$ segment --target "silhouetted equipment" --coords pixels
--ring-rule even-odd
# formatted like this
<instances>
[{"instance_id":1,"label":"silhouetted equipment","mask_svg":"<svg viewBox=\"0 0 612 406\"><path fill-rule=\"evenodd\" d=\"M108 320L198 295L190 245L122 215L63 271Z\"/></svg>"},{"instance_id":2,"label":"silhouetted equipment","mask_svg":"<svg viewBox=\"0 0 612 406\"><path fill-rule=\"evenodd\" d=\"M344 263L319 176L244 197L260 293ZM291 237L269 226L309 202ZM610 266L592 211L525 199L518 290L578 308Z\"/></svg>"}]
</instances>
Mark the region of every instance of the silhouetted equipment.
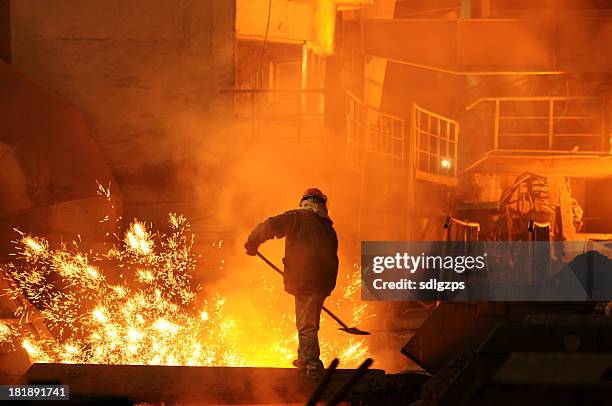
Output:
<instances>
[{"instance_id":1,"label":"silhouetted equipment","mask_svg":"<svg viewBox=\"0 0 612 406\"><path fill-rule=\"evenodd\" d=\"M553 275L551 279L551 283L562 286L572 286L576 288L576 300L581 300L604 301L608 302L612 294L612 260L602 253L593 249L593 242L585 242L585 252L575 257L560 270Z\"/></svg>"},{"instance_id":2,"label":"silhouetted equipment","mask_svg":"<svg viewBox=\"0 0 612 406\"><path fill-rule=\"evenodd\" d=\"M525 230L531 232L531 222L535 222L555 224L557 213L556 206L551 200L549 184L546 177L526 172L518 176L513 183L503 191L499 201L500 216L502 233L500 237L501 240L526 240Z\"/></svg>"},{"instance_id":3,"label":"silhouetted equipment","mask_svg":"<svg viewBox=\"0 0 612 406\"><path fill-rule=\"evenodd\" d=\"M595 304L580 302L569 302L565 303L543 302L534 303L526 302L507 303L501 302L467 302L463 303L441 303L417 331L413 337L402 347L401 352L428 372L435 373L439 370L473 342L482 341L497 324L508 321L521 322L527 315L536 314L557 314L561 315L592 314Z\"/></svg>"},{"instance_id":4,"label":"silhouetted equipment","mask_svg":"<svg viewBox=\"0 0 612 406\"><path fill-rule=\"evenodd\" d=\"M528 225L529 241L536 244L529 244L529 278L528 280L530 284L538 284L545 283L550 276L550 269L551 251L552 247L550 243L551 237L551 222L538 222L532 219Z\"/></svg>"},{"instance_id":5,"label":"silhouetted equipment","mask_svg":"<svg viewBox=\"0 0 612 406\"><path fill-rule=\"evenodd\" d=\"M15 238L14 227L29 233L44 235L51 244L81 237L82 241L101 243L110 239L119 224L115 221L122 215L122 194L107 163L95 142L80 111L54 93L41 88L26 78L10 65L0 61L0 105L11 107L0 110L0 120L2 127L0 134L0 188L2 192L0 203L0 236L5 242ZM109 196L99 196L96 182L111 192ZM10 244L3 244L0 248L0 256L10 249Z\"/></svg>"},{"instance_id":6,"label":"silhouetted equipment","mask_svg":"<svg viewBox=\"0 0 612 406\"><path fill-rule=\"evenodd\" d=\"M461 256L474 254L472 242L478 241L480 236L480 223L461 220L448 216L443 224L444 232L444 240L447 242L445 250L445 255ZM484 273L477 275L471 275L471 283L467 283L466 288L462 294L465 294L463 300L477 300L488 288L484 286L487 284L487 275L485 271ZM459 275L453 271L441 269L438 275L441 280L448 281L465 281L467 274ZM449 300L451 297L445 291L438 294L438 300Z\"/></svg>"},{"instance_id":7,"label":"silhouetted equipment","mask_svg":"<svg viewBox=\"0 0 612 406\"><path fill-rule=\"evenodd\" d=\"M444 236L444 241L473 241L478 240L480 228L479 223L460 220L449 216L445 221L443 227L445 231Z\"/></svg>"},{"instance_id":8,"label":"silhouetted equipment","mask_svg":"<svg viewBox=\"0 0 612 406\"><path fill-rule=\"evenodd\" d=\"M528 229L530 238L529 241L550 241L550 234L551 224L548 222L543 223L541 222L537 222L533 219L529 221Z\"/></svg>"},{"instance_id":9,"label":"silhouetted equipment","mask_svg":"<svg viewBox=\"0 0 612 406\"><path fill-rule=\"evenodd\" d=\"M608 404L612 394L610 382L612 359L612 320L608 317L553 315L535 315L527 317L522 323L511 323L498 325L481 345L473 347L461 355L423 386L422 405L540 405L552 402L556 405L595 404Z\"/></svg>"}]
</instances>

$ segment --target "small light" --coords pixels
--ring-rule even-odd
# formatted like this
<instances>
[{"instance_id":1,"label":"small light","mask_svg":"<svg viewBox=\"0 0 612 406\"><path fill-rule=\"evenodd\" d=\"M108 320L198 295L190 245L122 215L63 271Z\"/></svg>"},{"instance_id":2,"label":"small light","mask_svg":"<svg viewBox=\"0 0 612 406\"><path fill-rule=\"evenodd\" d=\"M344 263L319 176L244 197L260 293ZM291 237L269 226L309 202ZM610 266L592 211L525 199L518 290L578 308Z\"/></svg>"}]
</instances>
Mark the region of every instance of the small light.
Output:
<instances>
[{"instance_id":1,"label":"small light","mask_svg":"<svg viewBox=\"0 0 612 406\"><path fill-rule=\"evenodd\" d=\"M451 160L447 158L442 158L440 162L441 167L445 169L450 169L452 165L452 164Z\"/></svg>"}]
</instances>

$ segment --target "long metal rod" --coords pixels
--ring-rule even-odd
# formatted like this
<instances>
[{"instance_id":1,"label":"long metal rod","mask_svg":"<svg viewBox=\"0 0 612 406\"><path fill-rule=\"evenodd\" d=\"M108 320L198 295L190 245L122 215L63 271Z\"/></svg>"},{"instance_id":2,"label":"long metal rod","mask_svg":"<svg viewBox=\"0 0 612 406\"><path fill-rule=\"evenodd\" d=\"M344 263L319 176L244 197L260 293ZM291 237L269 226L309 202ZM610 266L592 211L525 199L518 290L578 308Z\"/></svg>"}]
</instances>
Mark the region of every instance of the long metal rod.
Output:
<instances>
[{"instance_id":1,"label":"long metal rod","mask_svg":"<svg viewBox=\"0 0 612 406\"><path fill-rule=\"evenodd\" d=\"M342 327L341 330L346 332L350 334L359 335L369 335L370 333L359 329L356 327L350 327L347 325L340 319L328 309L324 306L322 306L322 310L324 311ZM261 259L279 274L284 276L284 272L280 269L273 263L264 256L257 250L257 256Z\"/></svg>"},{"instance_id":2,"label":"long metal rod","mask_svg":"<svg viewBox=\"0 0 612 406\"><path fill-rule=\"evenodd\" d=\"M278 273L281 275L284 275L284 272L280 269L278 267L259 252L257 252L257 256L265 262L271 267ZM347 325L340 319L324 306L322 308L323 312L324 311L345 329L349 329L348 325Z\"/></svg>"}]
</instances>

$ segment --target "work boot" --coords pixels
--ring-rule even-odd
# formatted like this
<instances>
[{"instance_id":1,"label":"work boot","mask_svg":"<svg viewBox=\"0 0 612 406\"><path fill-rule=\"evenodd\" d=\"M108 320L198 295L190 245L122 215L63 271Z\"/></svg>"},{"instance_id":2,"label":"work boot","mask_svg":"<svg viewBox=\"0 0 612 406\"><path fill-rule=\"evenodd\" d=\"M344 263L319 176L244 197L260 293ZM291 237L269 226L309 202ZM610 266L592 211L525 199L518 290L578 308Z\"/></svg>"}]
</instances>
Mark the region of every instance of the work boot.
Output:
<instances>
[{"instance_id":1,"label":"work boot","mask_svg":"<svg viewBox=\"0 0 612 406\"><path fill-rule=\"evenodd\" d=\"M304 362L297 359L292 361L292 365L302 371L306 369L306 366Z\"/></svg>"},{"instance_id":2,"label":"work boot","mask_svg":"<svg viewBox=\"0 0 612 406\"><path fill-rule=\"evenodd\" d=\"M324 372L324 369L320 369L316 368L318 369L306 369L305 374L305 376L309 379L314 382L316 382L320 381L323 376Z\"/></svg>"}]
</instances>

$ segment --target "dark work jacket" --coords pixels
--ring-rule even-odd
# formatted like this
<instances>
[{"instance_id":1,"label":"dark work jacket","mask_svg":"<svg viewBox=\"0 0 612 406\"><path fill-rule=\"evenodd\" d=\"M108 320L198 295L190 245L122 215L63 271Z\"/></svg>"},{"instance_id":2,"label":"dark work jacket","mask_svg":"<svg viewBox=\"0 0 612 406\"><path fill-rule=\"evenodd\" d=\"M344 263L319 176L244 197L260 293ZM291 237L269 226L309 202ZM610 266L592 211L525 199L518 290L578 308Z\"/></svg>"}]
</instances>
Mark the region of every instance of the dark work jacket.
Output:
<instances>
[{"instance_id":1,"label":"dark work jacket","mask_svg":"<svg viewBox=\"0 0 612 406\"><path fill-rule=\"evenodd\" d=\"M265 241L274 238L285 238L284 277L285 290L289 293L295 295L320 294L329 295L335 287L338 269L337 249L338 245L337 235L329 218L325 218L308 209L295 209L270 218L256 227L248 237L247 244L254 246L258 246Z\"/></svg>"}]
</instances>

